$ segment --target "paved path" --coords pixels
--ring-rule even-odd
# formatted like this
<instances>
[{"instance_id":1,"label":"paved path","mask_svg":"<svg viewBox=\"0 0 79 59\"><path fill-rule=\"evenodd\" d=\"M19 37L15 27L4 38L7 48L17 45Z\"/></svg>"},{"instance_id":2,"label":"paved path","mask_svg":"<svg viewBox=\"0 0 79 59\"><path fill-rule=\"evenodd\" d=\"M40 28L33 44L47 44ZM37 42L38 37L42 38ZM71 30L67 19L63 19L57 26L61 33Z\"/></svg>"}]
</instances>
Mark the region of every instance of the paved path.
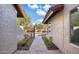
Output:
<instances>
[{"instance_id":1,"label":"paved path","mask_svg":"<svg viewBox=\"0 0 79 59\"><path fill-rule=\"evenodd\" d=\"M41 37L42 36L36 36L35 39L32 44L29 50L25 51L26 50L19 50L14 53L16 54L60 54L61 53L60 50L47 50L47 49Z\"/></svg>"},{"instance_id":2,"label":"paved path","mask_svg":"<svg viewBox=\"0 0 79 59\"><path fill-rule=\"evenodd\" d=\"M33 50L47 50L47 49L41 37L42 36L36 36L35 39L32 44L30 48L31 52Z\"/></svg>"}]
</instances>

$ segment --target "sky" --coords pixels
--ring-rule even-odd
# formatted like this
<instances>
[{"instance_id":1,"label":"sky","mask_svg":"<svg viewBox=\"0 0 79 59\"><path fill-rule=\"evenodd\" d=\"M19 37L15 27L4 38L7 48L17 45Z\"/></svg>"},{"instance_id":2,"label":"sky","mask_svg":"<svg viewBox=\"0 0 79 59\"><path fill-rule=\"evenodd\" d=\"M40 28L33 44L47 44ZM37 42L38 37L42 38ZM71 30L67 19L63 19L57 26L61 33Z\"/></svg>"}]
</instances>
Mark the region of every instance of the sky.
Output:
<instances>
[{"instance_id":1,"label":"sky","mask_svg":"<svg viewBox=\"0 0 79 59\"><path fill-rule=\"evenodd\" d=\"M31 21L33 25L35 24L43 21L44 17L46 14L46 13L50 7L56 6L53 4L22 4L22 6L24 9L27 15L28 15L32 17Z\"/></svg>"}]
</instances>

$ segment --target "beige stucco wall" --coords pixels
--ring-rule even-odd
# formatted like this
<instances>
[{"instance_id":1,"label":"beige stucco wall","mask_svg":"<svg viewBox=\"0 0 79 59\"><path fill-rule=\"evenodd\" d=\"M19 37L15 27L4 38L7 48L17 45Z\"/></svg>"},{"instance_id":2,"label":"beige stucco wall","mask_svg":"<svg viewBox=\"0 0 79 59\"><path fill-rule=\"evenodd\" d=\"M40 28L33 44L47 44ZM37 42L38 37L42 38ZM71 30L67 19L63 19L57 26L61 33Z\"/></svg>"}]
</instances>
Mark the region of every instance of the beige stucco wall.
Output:
<instances>
[{"instance_id":1,"label":"beige stucco wall","mask_svg":"<svg viewBox=\"0 0 79 59\"><path fill-rule=\"evenodd\" d=\"M3 53L10 53L14 52L17 48L17 43L18 43L20 39L22 39L20 36L20 35L22 32L22 30L16 25L16 21L17 17L16 10L12 7L14 6L10 5L6 4L8 5L2 4L0 6L0 54ZM20 34L20 32L21 32L21 33ZM18 38L18 36L19 36L19 37Z\"/></svg>"},{"instance_id":2,"label":"beige stucco wall","mask_svg":"<svg viewBox=\"0 0 79 59\"><path fill-rule=\"evenodd\" d=\"M55 15L57 16L52 17L50 21L48 22L51 23L51 33L50 31L48 35L51 35L53 38L53 43L61 50L63 50L63 12L60 12L62 13Z\"/></svg>"}]
</instances>

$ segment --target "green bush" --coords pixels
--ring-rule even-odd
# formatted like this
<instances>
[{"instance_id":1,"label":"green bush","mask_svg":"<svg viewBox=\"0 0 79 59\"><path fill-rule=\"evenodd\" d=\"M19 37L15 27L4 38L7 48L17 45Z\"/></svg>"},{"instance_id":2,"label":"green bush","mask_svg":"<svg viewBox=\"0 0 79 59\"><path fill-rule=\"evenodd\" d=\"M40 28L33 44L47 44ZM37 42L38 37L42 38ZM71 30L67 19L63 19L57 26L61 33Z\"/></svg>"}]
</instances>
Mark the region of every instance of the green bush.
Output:
<instances>
[{"instance_id":1,"label":"green bush","mask_svg":"<svg viewBox=\"0 0 79 59\"><path fill-rule=\"evenodd\" d=\"M51 41L53 41L52 37L49 37L49 41L53 42Z\"/></svg>"},{"instance_id":2,"label":"green bush","mask_svg":"<svg viewBox=\"0 0 79 59\"><path fill-rule=\"evenodd\" d=\"M28 50L31 45L33 41L32 39L28 39L24 38L23 40L18 43L18 48L16 49L23 50L21 49L25 50Z\"/></svg>"}]
</instances>

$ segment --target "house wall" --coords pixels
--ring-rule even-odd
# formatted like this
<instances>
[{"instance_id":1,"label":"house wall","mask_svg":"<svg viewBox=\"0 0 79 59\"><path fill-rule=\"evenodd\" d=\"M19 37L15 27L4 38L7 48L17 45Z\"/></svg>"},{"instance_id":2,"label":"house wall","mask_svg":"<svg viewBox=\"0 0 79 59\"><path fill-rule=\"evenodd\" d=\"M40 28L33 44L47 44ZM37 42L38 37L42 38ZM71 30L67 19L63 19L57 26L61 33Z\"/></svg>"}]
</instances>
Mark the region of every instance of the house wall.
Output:
<instances>
[{"instance_id":1,"label":"house wall","mask_svg":"<svg viewBox=\"0 0 79 59\"><path fill-rule=\"evenodd\" d=\"M51 23L51 33L50 31L48 35L51 35L53 38L53 43L61 50L63 50L63 12L59 13L61 14L58 14L50 19L49 23Z\"/></svg>"},{"instance_id":2,"label":"house wall","mask_svg":"<svg viewBox=\"0 0 79 59\"><path fill-rule=\"evenodd\" d=\"M0 53L10 53L14 52L17 48L17 43L19 40L17 39L21 39L23 38L18 38L17 35L19 34L20 36L19 32L20 28L18 28L17 24L16 26L16 22L17 16L16 11L13 7L12 5L8 5L7 3L7 5L3 4L4 5L0 5ZM22 31L21 30L21 32L22 32Z\"/></svg>"},{"instance_id":3,"label":"house wall","mask_svg":"<svg viewBox=\"0 0 79 59\"><path fill-rule=\"evenodd\" d=\"M79 46L76 45L71 43L70 42L71 38L70 40L70 11L77 6L79 5L75 4L69 4L71 5L67 4L65 5L63 6L65 6L64 9L64 53L79 53Z\"/></svg>"},{"instance_id":4,"label":"house wall","mask_svg":"<svg viewBox=\"0 0 79 59\"><path fill-rule=\"evenodd\" d=\"M65 6L64 4L64 9L61 14L61 16L59 13L53 17L47 22L52 24L51 27L51 32L48 33L48 37L49 36L51 35L53 38L53 43L64 53L79 53L79 46L76 45L70 42L71 38L70 37L70 11L77 6L79 5L77 4L66 4Z\"/></svg>"}]
</instances>

